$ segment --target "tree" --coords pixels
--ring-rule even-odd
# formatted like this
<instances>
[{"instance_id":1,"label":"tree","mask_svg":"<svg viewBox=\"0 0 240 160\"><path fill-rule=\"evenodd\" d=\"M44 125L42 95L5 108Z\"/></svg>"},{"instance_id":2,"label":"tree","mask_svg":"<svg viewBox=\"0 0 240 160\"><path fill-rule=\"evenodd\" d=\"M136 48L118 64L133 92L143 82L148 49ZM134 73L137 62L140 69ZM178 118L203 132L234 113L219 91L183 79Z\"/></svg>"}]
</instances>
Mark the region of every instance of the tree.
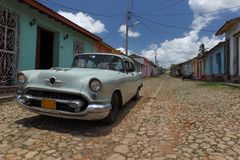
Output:
<instances>
[{"instance_id":1,"label":"tree","mask_svg":"<svg viewBox=\"0 0 240 160\"><path fill-rule=\"evenodd\" d=\"M204 44L202 43L199 47L199 51L200 55L204 55L207 51L207 49L206 49Z\"/></svg>"}]
</instances>

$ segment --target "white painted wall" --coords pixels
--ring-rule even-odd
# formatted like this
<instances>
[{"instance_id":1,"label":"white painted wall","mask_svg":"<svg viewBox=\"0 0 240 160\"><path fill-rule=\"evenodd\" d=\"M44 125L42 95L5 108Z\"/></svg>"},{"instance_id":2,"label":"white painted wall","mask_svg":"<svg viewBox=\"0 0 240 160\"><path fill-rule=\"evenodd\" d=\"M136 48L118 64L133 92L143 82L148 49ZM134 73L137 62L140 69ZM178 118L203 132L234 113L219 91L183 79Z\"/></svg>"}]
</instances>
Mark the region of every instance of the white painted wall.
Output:
<instances>
[{"instance_id":1,"label":"white painted wall","mask_svg":"<svg viewBox=\"0 0 240 160\"><path fill-rule=\"evenodd\" d=\"M239 74L238 74L240 77L240 36L236 37L238 38L238 50L239 58L238 56L239 60L238 58L239 66Z\"/></svg>"},{"instance_id":2,"label":"white painted wall","mask_svg":"<svg viewBox=\"0 0 240 160\"><path fill-rule=\"evenodd\" d=\"M240 31L240 22L238 22L233 28L225 33L225 39L230 39L230 75L235 75L234 62L234 60L236 56L237 52L239 53L237 54L240 54L240 45L240 41L239 37L235 37L234 35ZM236 45L237 38L239 39L238 44L239 42L238 52L237 50L237 43ZM239 72L240 70L240 55L239 56L239 64L238 68L239 66ZM240 71L239 74L240 76Z\"/></svg>"},{"instance_id":3,"label":"white painted wall","mask_svg":"<svg viewBox=\"0 0 240 160\"><path fill-rule=\"evenodd\" d=\"M144 58L135 58L133 59L142 64L144 64Z\"/></svg>"},{"instance_id":4,"label":"white painted wall","mask_svg":"<svg viewBox=\"0 0 240 160\"><path fill-rule=\"evenodd\" d=\"M234 61L234 37L231 37L230 40L230 75L234 75L234 67L233 69L234 63L233 65Z\"/></svg>"}]
</instances>

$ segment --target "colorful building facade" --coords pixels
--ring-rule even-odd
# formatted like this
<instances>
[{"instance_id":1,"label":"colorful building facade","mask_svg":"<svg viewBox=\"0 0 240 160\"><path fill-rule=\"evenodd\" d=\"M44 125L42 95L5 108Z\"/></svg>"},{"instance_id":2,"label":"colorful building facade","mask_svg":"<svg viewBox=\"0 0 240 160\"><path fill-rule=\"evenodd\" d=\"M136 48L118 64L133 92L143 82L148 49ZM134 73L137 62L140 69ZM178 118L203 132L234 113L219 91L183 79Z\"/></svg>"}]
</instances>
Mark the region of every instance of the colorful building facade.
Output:
<instances>
[{"instance_id":1,"label":"colorful building facade","mask_svg":"<svg viewBox=\"0 0 240 160\"><path fill-rule=\"evenodd\" d=\"M225 52L225 72L229 80L236 82L240 82L240 17L238 17L228 21L217 31L216 35L218 36L224 34L225 34L226 47Z\"/></svg>"},{"instance_id":2,"label":"colorful building facade","mask_svg":"<svg viewBox=\"0 0 240 160\"><path fill-rule=\"evenodd\" d=\"M204 78L208 80L217 79L224 79L225 71L225 59L224 61L225 53L225 42L221 42L218 44L210 50L207 53L203 58L204 64Z\"/></svg>"},{"instance_id":3,"label":"colorful building facade","mask_svg":"<svg viewBox=\"0 0 240 160\"><path fill-rule=\"evenodd\" d=\"M188 76L192 74L193 70L192 72L192 60L190 60L186 62L183 64L183 75L188 75Z\"/></svg>"},{"instance_id":4,"label":"colorful building facade","mask_svg":"<svg viewBox=\"0 0 240 160\"><path fill-rule=\"evenodd\" d=\"M193 58L192 63L192 67L193 75L195 79L202 79L204 74L204 70L203 61L202 55L198 55L197 57Z\"/></svg>"},{"instance_id":5,"label":"colorful building facade","mask_svg":"<svg viewBox=\"0 0 240 160\"><path fill-rule=\"evenodd\" d=\"M75 54L86 52L104 52L113 50L110 46L103 42L101 38L93 34L72 22L50 9L35 0L12 0L10 1L1 1L0 6L0 74L0 94L10 94L15 91L16 81L16 73L21 70L40 69L47 69L53 67L70 67ZM95 47L100 46L102 47Z\"/></svg>"},{"instance_id":6,"label":"colorful building facade","mask_svg":"<svg viewBox=\"0 0 240 160\"><path fill-rule=\"evenodd\" d=\"M158 74L158 67L152 62L146 58L135 54L131 54L133 55L130 55L130 57L139 63L143 65L141 65L142 69L141 67L142 76L145 77L157 76Z\"/></svg>"}]
</instances>

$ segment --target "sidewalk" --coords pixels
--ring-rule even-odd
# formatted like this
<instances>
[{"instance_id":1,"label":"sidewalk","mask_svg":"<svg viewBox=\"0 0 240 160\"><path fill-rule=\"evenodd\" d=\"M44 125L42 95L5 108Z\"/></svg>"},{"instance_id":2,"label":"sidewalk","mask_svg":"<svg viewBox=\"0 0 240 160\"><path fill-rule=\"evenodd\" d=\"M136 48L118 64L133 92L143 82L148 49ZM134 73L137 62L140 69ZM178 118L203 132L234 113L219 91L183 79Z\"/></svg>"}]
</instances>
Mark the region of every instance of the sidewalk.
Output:
<instances>
[{"instance_id":1,"label":"sidewalk","mask_svg":"<svg viewBox=\"0 0 240 160\"><path fill-rule=\"evenodd\" d=\"M0 95L0 101L3 100L13 99L15 97L15 93L14 95L12 94L10 95Z\"/></svg>"},{"instance_id":2,"label":"sidewalk","mask_svg":"<svg viewBox=\"0 0 240 160\"><path fill-rule=\"evenodd\" d=\"M223 83L224 85L233 86L231 87L236 87L240 88L240 84L238 83Z\"/></svg>"}]
</instances>

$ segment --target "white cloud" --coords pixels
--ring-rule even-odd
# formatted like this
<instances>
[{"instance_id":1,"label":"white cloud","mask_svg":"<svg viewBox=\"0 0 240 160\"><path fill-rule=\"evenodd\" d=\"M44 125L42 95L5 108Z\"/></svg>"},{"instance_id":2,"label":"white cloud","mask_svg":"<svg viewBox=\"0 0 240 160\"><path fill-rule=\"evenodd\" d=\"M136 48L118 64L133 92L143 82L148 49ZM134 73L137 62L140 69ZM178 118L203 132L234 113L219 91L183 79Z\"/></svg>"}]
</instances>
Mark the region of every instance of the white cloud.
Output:
<instances>
[{"instance_id":1,"label":"white cloud","mask_svg":"<svg viewBox=\"0 0 240 160\"><path fill-rule=\"evenodd\" d=\"M130 37L134 37L135 38L140 36L140 33L139 32L135 32L133 31L129 28L128 32L128 36ZM123 34L121 35L124 35L125 37L126 31L126 25L121 25L119 29L119 32Z\"/></svg>"},{"instance_id":2,"label":"white cloud","mask_svg":"<svg viewBox=\"0 0 240 160\"><path fill-rule=\"evenodd\" d=\"M220 37L216 37L213 35L209 37L204 36L199 38L199 32L204 28L208 26L214 19L218 18L218 13L212 13L210 14L201 14L195 15L191 26L192 30L184 34L183 37L177 38L171 40L167 40L160 44L158 48L152 48L152 46L156 46L156 44L149 45L149 49L142 50L141 53L142 55L151 60L154 61L154 50L158 51L157 52L157 57L160 65L164 64L165 66L169 66L174 63L180 63L192 58L197 55L200 44L204 43L207 49L211 49L214 46L221 41L224 41ZM191 9L192 9L194 13L214 11L226 8L228 8L240 5L240 2L233 0L218 0L214 1L204 0L189 0L189 5ZM234 8L229 11L234 13L238 8Z\"/></svg>"},{"instance_id":3,"label":"white cloud","mask_svg":"<svg viewBox=\"0 0 240 160\"><path fill-rule=\"evenodd\" d=\"M188 3L191 8L194 12L206 12L218 10L232 7L239 6L240 4L240 2L236 0L210 0L212 1L206 0L189 0L189 2ZM232 8L231 11L236 11L239 9L237 8Z\"/></svg>"},{"instance_id":4,"label":"white cloud","mask_svg":"<svg viewBox=\"0 0 240 160\"><path fill-rule=\"evenodd\" d=\"M126 54L125 49L126 48L120 47L115 50L119 50L123 53ZM132 50L128 50L128 55L130 55L134 53Z\"/></svg>"},{"instance_id":5,"label":"white cloud","mask_svg":"<svg viewBox=\"0 0 240 160\"><path fill-rule=\"evenodd\" d=\"M66 18L82 27L87 30L93 33L101 33L106 31L105 26L100 20L96 20L90 16L81 12L75 13L60 11L58 11L58 13Z\"/></svg>"},{"instance_id":6,"label":"white cloud","mask_svg":"<svg viewBox=\"0 0 240 160\"><path fill-rule=\"evenodd\" d=\"M182 38L177 38L170 41L166 41L160 44L159 48L157 50L156 48L158 63L159 61L159 65L163 65L163 64L168 67L172 64L175 64L183 62L192 58L198 53L198 50L201 43L204 43L206 48L209 49L211 48L221 41L223 40L216 37L210 37L210 38L205 36L200 39L196 40L198 41L194 41L189 37L191 36L187 36ZM150 60L155 61L155 50L148 48L150 49L141 51L142 55Z\"/></svg>"}]
</instances>

